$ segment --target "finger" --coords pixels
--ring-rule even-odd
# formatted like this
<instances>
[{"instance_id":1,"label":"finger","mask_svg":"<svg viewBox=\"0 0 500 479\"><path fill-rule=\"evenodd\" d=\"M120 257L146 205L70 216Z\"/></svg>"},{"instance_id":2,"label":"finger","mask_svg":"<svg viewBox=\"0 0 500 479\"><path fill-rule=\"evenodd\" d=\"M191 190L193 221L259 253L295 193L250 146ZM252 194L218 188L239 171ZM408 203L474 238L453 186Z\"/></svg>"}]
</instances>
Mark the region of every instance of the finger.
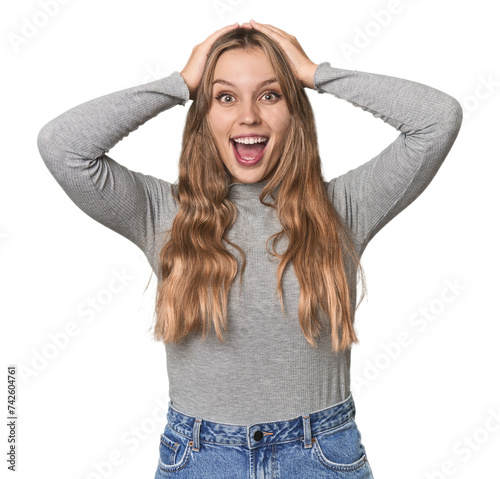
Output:
<instances>
[{"instance_id":1,"label":"finger","mask_svg":"<svg viewBox=\"0 0 500 479\"><path fill-rule=\"evenodd\" d=\"M220 36L228 31L229 31L238 27L239 27L239 23L234 23L236 24L229 25L222 28L218 30L213 33L208 37L206 39L204 43L212 43Z\"/></svg>"},{"instance_id":2,"label":"finger","mask_svg":"<svg viewBox=\"0 0 500 479\"><path fill-rule=\"evenodd\" d=\"M265 34L266 30L269 35L269 30L274 29L276 34L279 34L280 30L275 27L274 28L272 25L260 24L251 19L251 23L244 23L240 25L240 27L249 28L255 28L258 30L264 31Z\"/></svg>"},{"instance_id":3,"label":"finger","mask_svg":"<svg viewBox=\"0 0 500 479\"><path fill-rule=\"evenodd\" d=\"M215 38L228 31L236 28L239 27L239 23L237 21L236 23L229 25L225 26L211 34L208 38L216 37Z\"/></svg>"},{"instance_id":4,"label":"finger","mask_svg":"<svg viewBox=\"0 0 500 479\"><path fill-rule=\"evenodd\" d=\"M307 56L303 50L299 43L295 37L278 28L271 25L263 24L251 20L253 26L277 41L287 54L294 55L293 50L297 50L301 54L307 58ZM292 50L289 50L291 46Z\"/></svg>"},{"instance_id":5,"label":"finger","mask_svg":"<svg viewBox=\"0 0 500 479\"><path fill-rule=\"evenodd\" d=\"M284 31L272 25L268 24L261 24L252 20L251 19L251 24L264 32L265 33L271 33L271 37L273 33L282 37L291 39L293 37Z\"/></svg>"}]
</instances>

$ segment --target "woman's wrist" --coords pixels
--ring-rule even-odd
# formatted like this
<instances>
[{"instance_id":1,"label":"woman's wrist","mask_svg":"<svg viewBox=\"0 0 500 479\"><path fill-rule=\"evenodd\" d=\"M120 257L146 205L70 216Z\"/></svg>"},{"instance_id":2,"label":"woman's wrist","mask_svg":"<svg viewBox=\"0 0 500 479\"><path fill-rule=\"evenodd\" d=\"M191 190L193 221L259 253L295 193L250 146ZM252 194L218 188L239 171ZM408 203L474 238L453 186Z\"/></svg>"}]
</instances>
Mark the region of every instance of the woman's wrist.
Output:
<instances>
[{"instance_id":1,"label":"woman's wrist","mask_svg":"<svg viewBox=\"0 0 500 479\"><path fill-rule=\"evenodd\" d=\"M304 87L311 88L309 89L314 89L315 85L314 84L314 76L318 66L317 64L310 62L312 63L306 65L306 66L302 67L301 77L301 81Z\"/></svg>"},{"instance_id":2,"label":"woman's wrist","mask_svg":"<svg viewBox=\"0 0 500 479\"><path fill-rule=\"evenodd\" d=\"M189 97L192 101L194 97L193 85L188 76L184 70L183 70L179 72L179 73L183 79L189 91Z\"/></svg>"}]
</instances>

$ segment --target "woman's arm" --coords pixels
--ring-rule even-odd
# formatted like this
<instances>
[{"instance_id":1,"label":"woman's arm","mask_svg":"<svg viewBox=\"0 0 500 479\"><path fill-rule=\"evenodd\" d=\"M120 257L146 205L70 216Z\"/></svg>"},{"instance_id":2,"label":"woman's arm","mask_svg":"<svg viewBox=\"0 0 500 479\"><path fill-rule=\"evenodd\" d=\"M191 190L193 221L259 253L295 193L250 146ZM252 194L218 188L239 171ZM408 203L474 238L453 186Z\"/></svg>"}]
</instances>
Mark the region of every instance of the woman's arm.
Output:
<instances>
[{"instance_id":1,"label":"woman's arm","mask_svg":"<svg viewBox=\"0 0 500 479\"><path fill-rule=\"evenodd\" d=\"M121 140L144 123L162 112L179 104L185 105L190 98L194 98L206 61L207 54L214 41L225 32L238 27L237 23L219 29L195 47L184 69L159 80L106 95L79 105L58 116L43 127L38 136L38 147L43 160L54 177L75 204L92 218L132 241L150 258L155 246L157 233L163 235L164 231L156 227L161 223L165 223L165 213L177 211L177 205L171 194L171 183L127 169L105 154Z\"/></svg>"},{"instance_id":2,"label":"woman's arm","mask_svg":"<svg viewBox=\"0 0 500 479\"><path fill-rule=\"evenodd\" d=\"M449 95L436 89L413 81L377 74L334 68L327 62L316 64L308 57L295 37L272 25L261 24L252 20L247 24L242 24L246 28L253 27L270 36L283 48L298 79L304 87L314 88L320 93L330 93L370 112L401 132L398 138L373 159L326 184L328 193L336 209L353 232L362 252L368 243L379 230L420 195L430 182L449 152L460 130L463 112L460 103Z\"/></svg>"},{"instance_id":3,"label":"woman's arm","mask_svg":"<svg viewBox=\"0 0 500 479\"><path fill-rule=\"evenodd\" d=\"M401 134L379 154L364 164L330 181L327 186L327 190L337 210L346 221L360 243L362 252L368 243L381 228L416 199L423 192L437 172L452 146L460 130L462 119L462 108L458 101L450 95L426 85L403 79L377 74L334 68L327 62L319 64L314 75L315 89L320 93L329 93L367 111L397 129Z\"/></svg>"},{"instance_id":4,"label":"woman's arm","mask_svg":"<svg viewBox=\"0 0 500 479\"><path fill-rule=\"evenodd\" d=\"M189 99L188 87L179 73L174 71L170 76L148 83L116 92L88 101L69 110L47 123L40 131L38 137L38 147L45 164L60 185L75 204L92 218L129 239L145 252L150 251L154 244L155 228L159 214L175 206L170 190L171 185L165 181L127 169L106 155L113 146L141 125L161 112L180 104L184 105Z\"/></svg>"}]
</instances>

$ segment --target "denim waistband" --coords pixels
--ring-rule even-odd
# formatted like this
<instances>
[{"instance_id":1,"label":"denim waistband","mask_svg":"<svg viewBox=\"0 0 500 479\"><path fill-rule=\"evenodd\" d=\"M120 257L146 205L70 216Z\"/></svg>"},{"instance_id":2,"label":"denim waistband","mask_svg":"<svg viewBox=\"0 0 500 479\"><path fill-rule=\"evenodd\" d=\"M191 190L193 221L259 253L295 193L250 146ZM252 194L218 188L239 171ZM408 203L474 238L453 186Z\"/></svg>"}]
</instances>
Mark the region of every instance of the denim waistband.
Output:
<instances>
[{"instance_id":1,"label":"denim waistband","mask_svg":"<svg viewBox=\"0 0 500 479\"><path fill-rule=\"evenodd\" d=\"M341 425L355 417L355 406L351 392L348 397L341 402L327 408L286 420L278 421L257 423L246 426L242 426L213 422L184 414L174 409L170 400L167 414L168 426L178 432L192 439L192 444L195 451L199 450L200 442L208 442L226 445L246 446L251 449L272 444L288 442L300 439L304 440L305 447L311 447L315 435Z\"/></svg>"}]
</instances>

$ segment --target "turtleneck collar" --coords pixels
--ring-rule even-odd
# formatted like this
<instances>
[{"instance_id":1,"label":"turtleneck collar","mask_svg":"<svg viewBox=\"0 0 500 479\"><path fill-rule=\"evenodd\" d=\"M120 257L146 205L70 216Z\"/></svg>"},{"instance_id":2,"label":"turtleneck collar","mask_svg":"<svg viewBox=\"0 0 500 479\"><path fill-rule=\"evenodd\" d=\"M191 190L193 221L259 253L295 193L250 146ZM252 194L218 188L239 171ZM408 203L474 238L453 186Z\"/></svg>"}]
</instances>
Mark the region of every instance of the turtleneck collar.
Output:
<instances>
[{"instance_id":1,"label":"turtleneck collar","mask_svg":"<svg viewBox=\"0 0 500 479\"><path fill-rule=\"evenodd\" d=\"M228 198L244 198L249 199L254 198L259 199L261 193L264 188L269 182L269 180L253 183L231 183L229 186L229 191Z\"/></svg>"}]
</instances>

